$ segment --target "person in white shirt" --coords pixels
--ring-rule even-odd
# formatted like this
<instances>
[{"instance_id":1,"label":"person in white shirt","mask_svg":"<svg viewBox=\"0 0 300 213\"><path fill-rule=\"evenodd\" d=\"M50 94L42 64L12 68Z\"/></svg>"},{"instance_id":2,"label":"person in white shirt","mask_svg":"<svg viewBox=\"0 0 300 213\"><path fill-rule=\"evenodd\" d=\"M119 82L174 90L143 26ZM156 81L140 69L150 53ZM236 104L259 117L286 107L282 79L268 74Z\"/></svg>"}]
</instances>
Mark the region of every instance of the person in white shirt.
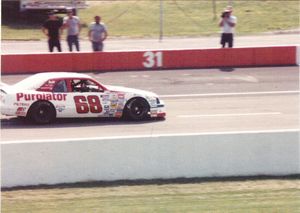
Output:
<instances>
[{"instance_id":1,"label":"person in white shirt","mask_svg":"<svg viewBox=\"0 0 300 213\"><path fill-rule=\"evenodd\" d=\"M108 36L107 29L104 23L101 22L101 17L99 16L94 16L95 22L92 22L89 28L88 35L89 39L92 43L93 52L94 51L103 51L104 44L103 43L103 42L107 37Z\"/></svg>"},{"instance_id":2,"label":"person in white shirt","mask_svg":"<svg viewBox=\"0 0 300 213\"><path fill-rule=\"evenodd\" d=\"M232 7L229 6L223 11L219 25L222 29L221 42L222 48L225 48L226 43L228 43L228 47L231 48L233 47L234 27L235 28L237 22L237 18L236 17L232 15L233 9L232 11Z\"/></svg>"},{"instance_id":3,"label":"person in white shirt","mask_svg":"<svg viewBox=\"0 0 300 213\"><path fill-rule=\"evenodd\" d=\"M74 43L75 46L77 51L79 51L79 35L81 28L80 21L78 17L73 15L73 11L72 10L68 10L67 12L68 16L64 17L63 22L64 23L63 26L64 29L67 29L67 41L70 53L73 49L72 47Z\"/></svg>"}]
</instances>

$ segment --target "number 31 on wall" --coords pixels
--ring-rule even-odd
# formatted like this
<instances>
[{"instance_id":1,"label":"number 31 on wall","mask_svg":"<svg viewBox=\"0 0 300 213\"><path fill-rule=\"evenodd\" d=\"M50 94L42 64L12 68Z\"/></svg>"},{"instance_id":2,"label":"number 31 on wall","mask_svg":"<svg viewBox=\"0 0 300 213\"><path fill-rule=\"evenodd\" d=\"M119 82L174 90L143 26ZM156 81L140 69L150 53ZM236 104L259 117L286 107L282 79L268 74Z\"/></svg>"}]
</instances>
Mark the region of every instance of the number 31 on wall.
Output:
<instances>
[{"instance_id":1,"label":"number 31 on wall","mask_svg":"<svg viewBox=\"0 0 300 213\"><path fill-rule=\"evenodd\" d=\"M154 52L148 51L146 52L145 52L143 56L145 59L144 63L143 61L143 65L145 68L162 67L163 65L163 56L162 52Z\"/></svg>"}]
</instances>

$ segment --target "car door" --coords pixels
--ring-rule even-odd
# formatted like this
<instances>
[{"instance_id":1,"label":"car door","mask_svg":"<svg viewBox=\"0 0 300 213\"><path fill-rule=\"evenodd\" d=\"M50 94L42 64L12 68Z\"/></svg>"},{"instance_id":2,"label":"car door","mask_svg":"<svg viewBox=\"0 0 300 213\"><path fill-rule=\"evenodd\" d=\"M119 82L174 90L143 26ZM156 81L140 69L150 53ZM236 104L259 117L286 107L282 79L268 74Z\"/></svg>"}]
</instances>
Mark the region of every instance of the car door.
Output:
<instances>
[{"instance_id":1,"label":"car door","mask_svg":"<svg viewBox=\"0 0 300 213\"><path fill-rule=\"evenodd\" d=\"M90 79L69 79L68 83L69 87L68 100L68 104L66 108L66 114L70 117L103 117L105 113L103 102L105 101L103 98L108 91L105 90L95 82Z\"/></svg>"}]
</instances>

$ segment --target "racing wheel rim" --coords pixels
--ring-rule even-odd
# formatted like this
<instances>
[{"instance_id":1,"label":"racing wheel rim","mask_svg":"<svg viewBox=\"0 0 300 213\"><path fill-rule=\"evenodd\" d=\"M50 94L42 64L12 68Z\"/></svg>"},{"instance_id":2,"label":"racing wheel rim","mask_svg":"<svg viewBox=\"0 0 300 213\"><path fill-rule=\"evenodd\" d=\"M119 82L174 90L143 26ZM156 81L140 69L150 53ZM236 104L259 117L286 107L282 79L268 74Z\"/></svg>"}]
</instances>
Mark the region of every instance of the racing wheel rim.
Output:
<instances>
[{"instance_id":1,"label":"racing wheel rim","mask_svg":"<svg viewBox=\"0 0 300 213\"><path fill-rule=\"evenodd\" d=\"M53 121L55 117L55 111L53 107L50 103L46 102L39 102L35 104L31 113L31 117L34 122L38 124L47 124Z\"/></svg>"},{"instance_id":2,"label":"racing wheel rim","mask_svg":"<svg viewBox=\"0 0 300 213\"><path fill-rule=\"evenodd\" d=\"M129 117L133 120L142 120L147 118L149 109L149 105L146 100L142 99L133 99L128 105L129 110L128 111Z\"/></svg>"}]
</instances>

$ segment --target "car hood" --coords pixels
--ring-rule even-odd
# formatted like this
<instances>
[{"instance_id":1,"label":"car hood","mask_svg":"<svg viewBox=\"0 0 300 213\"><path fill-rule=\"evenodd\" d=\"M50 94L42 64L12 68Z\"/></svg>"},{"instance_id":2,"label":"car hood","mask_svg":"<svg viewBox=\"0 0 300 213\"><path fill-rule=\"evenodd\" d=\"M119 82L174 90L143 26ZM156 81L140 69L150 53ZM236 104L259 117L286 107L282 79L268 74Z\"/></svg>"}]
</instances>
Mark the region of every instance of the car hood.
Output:
<instances>
[{"instance_id":1,"label":"car hood","mask_svg":"<svg viewBox=\"0 0 300 213\"><path fill-rule=\"evenodd\" d=\"M0 87L1 91L4 91L6 93L10 93L15 91L15 89L10 85L5 84L1 84Z\"/></svg>"},{"instance_id":2,"label":"car hood","mask_svg":"<svg viewBox=\"0 0 300 213\"><path fill-rule=\"evenodd\" d=\"M120 92L131 93L139 95L146 96L158 97L158 95L152 92L147 91L138 89L130 88L126 87L118 86L105 85L106 88L111 91L116 91Z\"/></svg>"}]
</instances>

